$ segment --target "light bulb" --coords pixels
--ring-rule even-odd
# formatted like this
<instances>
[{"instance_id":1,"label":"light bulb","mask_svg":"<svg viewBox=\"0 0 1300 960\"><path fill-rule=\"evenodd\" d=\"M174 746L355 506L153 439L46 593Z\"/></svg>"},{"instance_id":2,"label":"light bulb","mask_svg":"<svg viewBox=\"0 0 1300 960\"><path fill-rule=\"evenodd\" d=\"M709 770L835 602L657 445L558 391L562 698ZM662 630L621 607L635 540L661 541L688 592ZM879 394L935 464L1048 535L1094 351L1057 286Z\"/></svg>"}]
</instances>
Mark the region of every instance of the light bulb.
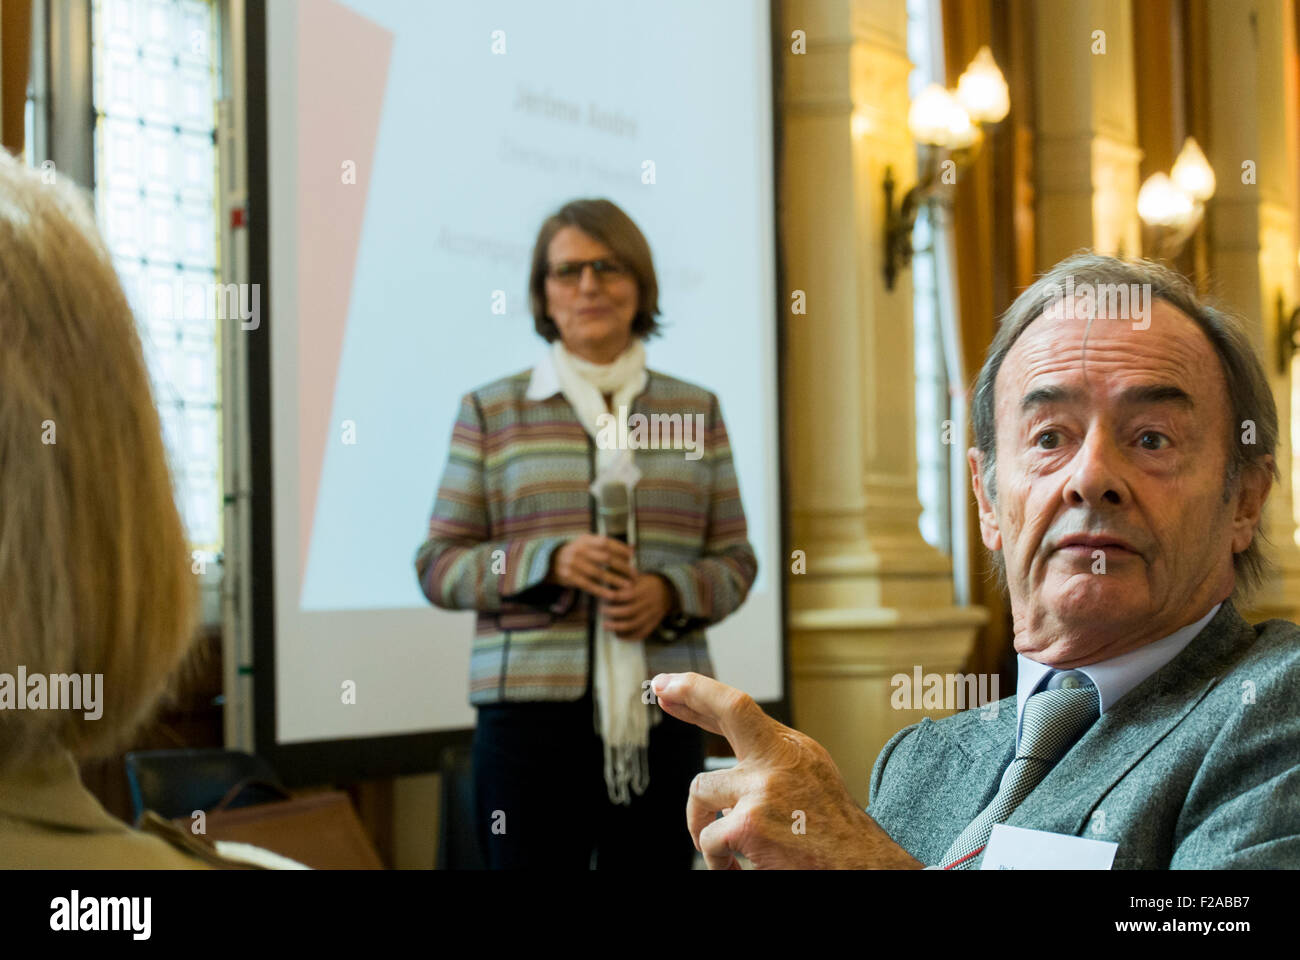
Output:
<instances>
[{"instance_id":1,"label":"light bulb","mask_svg":"<svg viewBox=\"0 0 1300 960\"><path fill-rule=\"evenodd\" d=\"M1009 92L1007 84L991 53L991 49L986 45L981 47L958 81L957 98L973 120L979 123L995 123L1001 121L1009 111Z\"/></svg>"},{"instance_id":2,"label":"light bulb","mask_svg":"<svg viewBox=\"0 0 1300 960\"><path fill-rule=\"evenodd\" d=\"M922 143L945 147L950 146L955 132L962 135L961 124L958 114L964 115L965 111L951 93L938 84L932 83L923 90L911 104L908 117L908 125L914 139ZM969 116L965 121L969 125Z\"/></svg>"},{"instance_id":3,"label":"light bulb","mask_svg":"<svg viewBox=\"0 0 1300 960\"><path fill-rule=\"evenodd\" d=\"M1194 198L1163 173L1155 173L1141 187L1137 200L1138 213L1143 221L1154 226L1179 227L1186 225L1193 215L1195 206Z\"/></svg>"},{"instance_id":4,"label":"light bulb","mask_svg":"<svg viewBox=\"0 0 1300 960\"><path fill-rule=\"evenodd\" d=\"M1192 197L1203 203L1215 193L1216 179L1214 173L1200 147L1192 137L1188 137L1185 141L1171 171L1171 176L1174 183Z\"/></svg>"},{"instance_id":5,"label":"light bulb","mask_svg":"<svg viewBox=\"0 0 1300 960\"><path fill-rule=\"evenodd\" d=\"M913 102L909 111L908 124L913 137L920 142L951 149L961 149L969 147L978 139L979 133L965 108L950 91L937 84L930 84Z\"/></svg>"},{"instance_id":6,"label":"light bulb","mask_svg":"<svg viewBox=\"0 0 1300 960\"><path fill-rule=\"evenodd\" d=\"M949 121L947 145L950 149L963 149L971 146L979 138L979 130L974 124L970 115L962 105L954 100L953 104L954 108L950 114Z\"/></svg>"}]
</instances>

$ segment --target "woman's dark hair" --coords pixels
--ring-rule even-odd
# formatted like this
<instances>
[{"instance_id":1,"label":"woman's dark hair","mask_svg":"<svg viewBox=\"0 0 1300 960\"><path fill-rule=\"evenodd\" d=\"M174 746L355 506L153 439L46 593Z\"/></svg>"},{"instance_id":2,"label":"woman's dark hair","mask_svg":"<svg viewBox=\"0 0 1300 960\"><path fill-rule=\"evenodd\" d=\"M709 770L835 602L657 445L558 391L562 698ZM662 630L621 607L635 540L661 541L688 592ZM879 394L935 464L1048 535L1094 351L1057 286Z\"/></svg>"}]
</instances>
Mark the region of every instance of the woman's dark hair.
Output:
<instances>
[{"instance_id":1,"label":"woman's dark hair","mask_svg":"<svg viewBox=\"0 0 1300 960\"><path fill-rule=\"evenodd\" d=\"M645 340L661 331L655 317L660 313L658 305L658 286L649 245L638 227L622 209L607 199L590 198L570 201L543 222L534 247L529 284L530 302L537 333L550 343L560 338L558 327L546 312L545 281L548 269L547 256L550 242L558 231L566 226L572 226L607 246L618 260L629 268L638 285L638 308L631 325L631 333Z\"/></svg>"}]
</instances>

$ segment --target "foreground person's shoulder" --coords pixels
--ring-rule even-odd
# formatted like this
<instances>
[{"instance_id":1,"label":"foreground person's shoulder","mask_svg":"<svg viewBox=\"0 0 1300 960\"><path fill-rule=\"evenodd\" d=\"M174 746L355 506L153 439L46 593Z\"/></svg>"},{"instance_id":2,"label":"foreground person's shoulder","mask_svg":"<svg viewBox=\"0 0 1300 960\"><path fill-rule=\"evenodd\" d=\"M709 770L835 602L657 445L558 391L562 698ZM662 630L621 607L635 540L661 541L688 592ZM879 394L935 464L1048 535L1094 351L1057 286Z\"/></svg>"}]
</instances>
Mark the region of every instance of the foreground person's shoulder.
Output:
<instances>
[{"instance_id":1,"label":"foreground person's shoulder","mask_svg":"<svg viewBox=\"0 0 1300 960\"><path fill-rule=\"evenodd\" d=\"M193 833L151 811L145 811L141 818L136 836L161 846L159 855L178 859L178 867L192 869L265 869L259 865L222 856L211 841Z\"/></svg>"},{"instance_id":2,"label":"foreground person's shoulder","mask_svg":"<svg viewBox=\"0 0 1300 960\"><path fill-rule=\"evenodd\" d=\"M121 869L192 870L215 869L257 869L246 864L221 857L210 844L186 842L179 827L165 838L148 830L133 830L124 823L119 830L85 830L28 822L4 822L0 817L0 869L52 869L75 870Z\"/></svg>"},{"instance_id":3,"label":"foreground person's shoulder","mask_svg":"<svg viewBox=\"0 0 1300 960\"><path fill-rule=\"evenodd\" d=\"M0 773L0 868L35 869L199 869L226 865L207 838L188 836L186 831L153 815L145 815L151 829L136 830L108 811L81 781L77 761L67 748L60 748L27 763L15 762Z\"/></svg>"}]
</instances>

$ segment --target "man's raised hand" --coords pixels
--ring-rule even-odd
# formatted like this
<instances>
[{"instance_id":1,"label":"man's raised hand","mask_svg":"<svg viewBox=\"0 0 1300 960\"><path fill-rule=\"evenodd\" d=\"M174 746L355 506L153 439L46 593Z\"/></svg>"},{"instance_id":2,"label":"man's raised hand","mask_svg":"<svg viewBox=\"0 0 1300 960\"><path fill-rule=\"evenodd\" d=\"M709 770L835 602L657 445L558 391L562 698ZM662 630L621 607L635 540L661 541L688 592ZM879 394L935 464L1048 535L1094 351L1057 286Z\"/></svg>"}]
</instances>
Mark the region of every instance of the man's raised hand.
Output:
<instances>
[{"instance_id":1,"label":"man's raised hand","mask_svg":"<svg viewBox=\"0 0 1300 960\"><path fill-rule=\"evenodd\" d=\"M830 755L818 742L766 715L748 694L696 673L656 675L651 686L661 707L671 715L726 737L738 761L732 769L698 774L692 783L687 804L687 826L709 869L738 869L735 854L742 855L758 868L919 868L923 865L895 843L854 801Z\"/></svg>"}]
</instances>

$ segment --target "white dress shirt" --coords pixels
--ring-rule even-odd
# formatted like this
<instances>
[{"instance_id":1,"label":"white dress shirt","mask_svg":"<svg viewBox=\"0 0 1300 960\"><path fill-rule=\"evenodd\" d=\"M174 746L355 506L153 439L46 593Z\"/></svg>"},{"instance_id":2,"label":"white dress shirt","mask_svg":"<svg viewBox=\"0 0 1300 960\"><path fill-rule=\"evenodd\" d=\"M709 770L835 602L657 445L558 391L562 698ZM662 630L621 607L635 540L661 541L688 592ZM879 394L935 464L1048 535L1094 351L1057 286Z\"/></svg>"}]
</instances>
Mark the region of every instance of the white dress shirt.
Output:
<instances>
[{"instance_id":1,"label":"white dress shirt","mask_svg":"<svg viewBox=\"0 0 1300 960\"><path fill-rule=\"evenodd\" d=\"M1085 685L1090 682L1098 688L1101 714L1113 707L1128 692L1175 657L1199 634L1220 609L1221 601L1199 620L1159 640L1111 658L1071 670L1062 671L1018 654L1017 706L1017 754L1019 750L1021 728L1025 703L1030 696L1040 691Z\"/></svg>"}]
</instances>

